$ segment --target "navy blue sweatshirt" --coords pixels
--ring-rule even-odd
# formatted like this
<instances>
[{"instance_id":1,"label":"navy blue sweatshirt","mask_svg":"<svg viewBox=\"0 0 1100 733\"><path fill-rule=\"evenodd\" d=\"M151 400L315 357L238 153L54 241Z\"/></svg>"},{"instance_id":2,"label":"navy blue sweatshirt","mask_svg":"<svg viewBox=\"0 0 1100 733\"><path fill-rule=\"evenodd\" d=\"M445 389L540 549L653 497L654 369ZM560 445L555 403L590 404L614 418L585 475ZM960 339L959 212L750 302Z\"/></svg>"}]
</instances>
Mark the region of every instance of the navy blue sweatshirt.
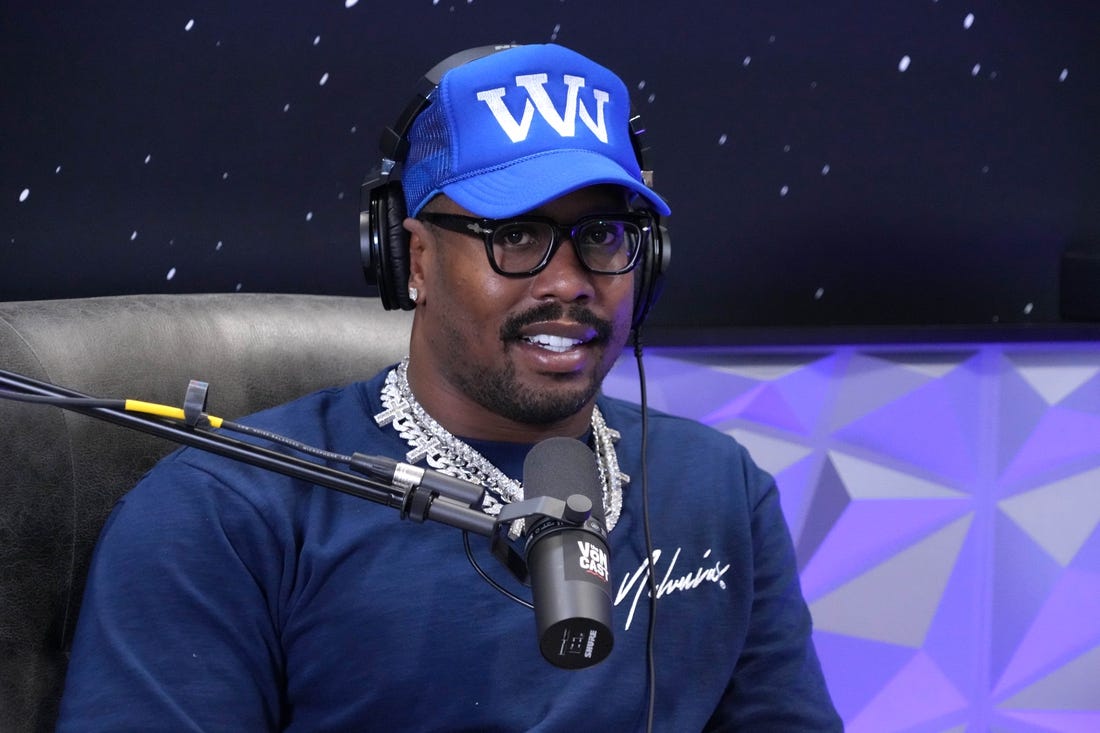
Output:
<instances>
[{"instance_id":1,"label":"navy blue sweatshirt","mask_svg":"<svg viewBox=\"0 0 1100 733\"><path fill-rule=\"evenodd\" d=\"M57 730L214 731L644 731L647 694L646 633L650 614L642 515L639 407L603 396L598 402L608 424L623 434L617 448L621 469L633 478L624 488L622 517L609 535L614 647L607 660L584 670L564 670L550 665L539 653L532 611L506 598L477 575L464 554L462 531L433 522L402 521L393 509L192 449L179 450L158 464L113 510L97 546L80 617ZM655 731L734 730L841 731L812 645L810 616L800 591L793 552L774 482L732 438L694 422L652 411L649 422L649 496L657 589ZM408 447L391 427L377 427L383 373L370 381L322 391L254 416L247 422L338 453L384 454L403 460ZM484 454L511 477L520 479L528 444L477 443ZM520 596L531 597L490 554L486 538L470 536L474 557L494 578Z\"/></svg>"}]
</instances>

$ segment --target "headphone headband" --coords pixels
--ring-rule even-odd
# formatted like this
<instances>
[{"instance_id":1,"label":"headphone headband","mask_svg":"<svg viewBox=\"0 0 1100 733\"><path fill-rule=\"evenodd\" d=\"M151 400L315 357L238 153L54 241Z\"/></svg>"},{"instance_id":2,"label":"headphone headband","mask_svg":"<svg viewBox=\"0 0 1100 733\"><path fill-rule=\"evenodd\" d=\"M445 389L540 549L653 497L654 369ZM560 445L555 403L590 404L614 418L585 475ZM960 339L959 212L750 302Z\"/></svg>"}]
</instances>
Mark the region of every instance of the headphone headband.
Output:
<instances>
[{"instance_id":1,"label":"headphone headband","mask_svg":"<svg viewBox=\"0 0 1100 733\"><path fill-rule=\"evenodd\" d=\"M415 119L430 102L430 97L447 71L469 62L516 46L512 45L487 45L459 51L436 64L418 80L414 95L392 127L385 128L380 139L380 148L384 158L396 162L403 162L407 156L409 147L408 134Z\"/></svg>"}]
</instances>

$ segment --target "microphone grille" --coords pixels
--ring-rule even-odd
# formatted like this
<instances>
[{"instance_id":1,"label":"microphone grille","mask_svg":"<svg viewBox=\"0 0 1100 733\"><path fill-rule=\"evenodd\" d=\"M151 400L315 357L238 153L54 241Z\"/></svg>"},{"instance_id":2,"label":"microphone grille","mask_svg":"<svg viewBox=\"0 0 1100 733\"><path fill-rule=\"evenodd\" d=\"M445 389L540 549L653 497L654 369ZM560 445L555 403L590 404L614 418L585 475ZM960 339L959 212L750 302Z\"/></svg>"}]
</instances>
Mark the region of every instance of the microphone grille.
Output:
<instances>
[{"instance_id":1,"label":"microphone grille","mask_svg":"<svg viewBox=\"0 0 1100 733\"><path fill-rule=\"evenodd\" d=\"M530 450L525 460L523 473L524 495L526 499L548 496L564 500L574 494L580 494L589 498L593 505L592 516L604 523L603 493L595 454L583 443L573 438L555 437L539 442Z\"/></svg>"}]
</instances>

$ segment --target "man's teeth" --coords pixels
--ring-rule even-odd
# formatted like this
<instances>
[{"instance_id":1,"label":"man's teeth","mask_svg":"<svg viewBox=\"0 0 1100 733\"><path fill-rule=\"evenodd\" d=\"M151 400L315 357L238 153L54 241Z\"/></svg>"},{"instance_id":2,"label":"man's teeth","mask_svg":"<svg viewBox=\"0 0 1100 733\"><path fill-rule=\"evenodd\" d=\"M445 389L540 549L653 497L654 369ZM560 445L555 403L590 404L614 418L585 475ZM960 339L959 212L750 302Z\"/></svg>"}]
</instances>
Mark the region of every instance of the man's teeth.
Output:
<instances>
[{"instance_id":1,"label":"man's teeth","mask_svg":"<svg viewBox=\"0 0 1100 733\"><path fill-rule=\"evenodd\" d=\"M545 334L538 334L533 336L525 337L527 341L543 348L557 352L564 352L582 343L581 340Z\"/></svg>"}]
</instances>

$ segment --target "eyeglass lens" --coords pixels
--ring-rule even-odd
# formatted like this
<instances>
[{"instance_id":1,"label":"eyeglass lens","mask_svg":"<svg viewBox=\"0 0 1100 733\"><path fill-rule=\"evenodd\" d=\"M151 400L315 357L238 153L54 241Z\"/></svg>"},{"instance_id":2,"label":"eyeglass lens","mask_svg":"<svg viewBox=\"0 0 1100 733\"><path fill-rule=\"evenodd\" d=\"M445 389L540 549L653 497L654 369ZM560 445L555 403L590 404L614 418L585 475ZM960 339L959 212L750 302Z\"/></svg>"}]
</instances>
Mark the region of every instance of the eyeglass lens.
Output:
<instances>
[{"instance_id":1,"label":"eyeglass lens","mask_svg":"<svg viewBox=\"0 0 1100 733\"><path fill-rule=\"evenodd\" d=\"M597 272L614 273L622 271L630 266L640 245L642 231L634 223L611 219L602 218L578 223L570 230L561 231L561 235L569 236L586 267ZM547 222L521 220L503 224L495 229L492 239L494 260L501 270L510 273L524 273L538 267L546 256L555 238L555 228Z\"/></svg>"}]
</instances>

